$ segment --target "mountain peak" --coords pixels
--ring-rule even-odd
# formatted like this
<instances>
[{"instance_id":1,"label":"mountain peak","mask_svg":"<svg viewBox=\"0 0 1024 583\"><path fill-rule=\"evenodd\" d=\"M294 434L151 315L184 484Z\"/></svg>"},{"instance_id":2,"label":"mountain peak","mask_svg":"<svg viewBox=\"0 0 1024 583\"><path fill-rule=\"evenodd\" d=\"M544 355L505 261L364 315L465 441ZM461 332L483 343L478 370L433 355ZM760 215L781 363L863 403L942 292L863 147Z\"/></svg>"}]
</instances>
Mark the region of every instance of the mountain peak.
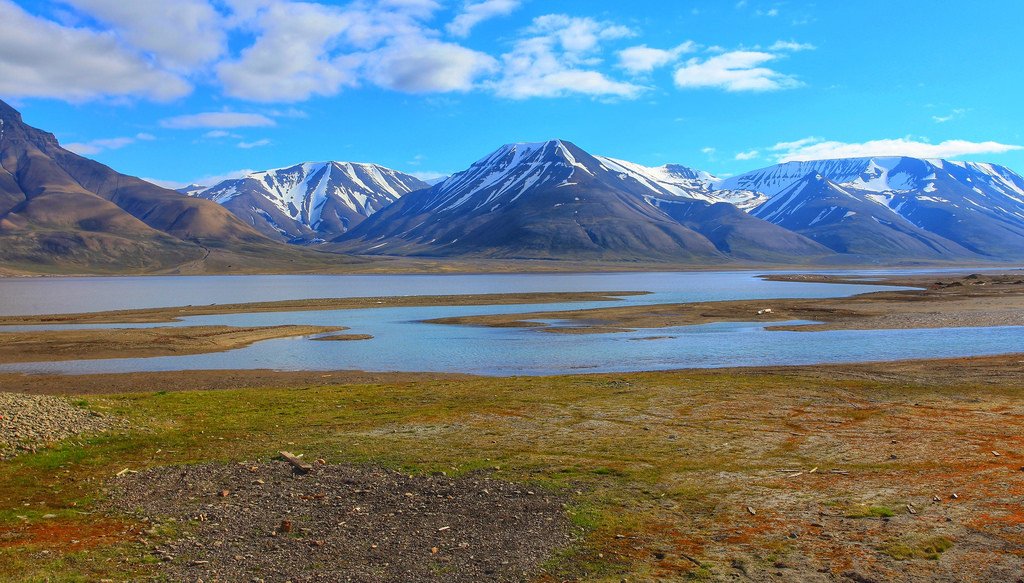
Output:
<instances>
[{"instance_id":1,"label":"mountain peak","mask_svg":"<svg viewBox=\"0 0 1024 583\"><path fill-rule=\"evenodd\" d=\"M567 144L572 145L571 142L556 138L537 142L515 142L506 144L501 148L518 149L526 151L534 151L552 147L562 146Z\"/></svg>"},{"instance_id":2,"label":"mountain peak","mask_svg":"<svg viewBox=\"0 0 1024 583\"><path fill-rule=\"evenodd\" d=\"M9 123L13 122L19 124L23 123L22 117L19 111L18 111L2 100L0 100L0 120Z\"/></svg>"},{"instance_id":3,"label":"mountain peak","mask_svg":"<svg viewBox=\"0 0 1024 583\"><path fill-rule=\"evenodd\" d=\"M286 167L251 173L242 177L225 181L196 193L180 192L214 201L224 206L267 235L287 241L316 241L336 237L409 192L428 188L427 184L412 176L376 164L333 161L299 163Z\"/></svg>"}]
</instances>

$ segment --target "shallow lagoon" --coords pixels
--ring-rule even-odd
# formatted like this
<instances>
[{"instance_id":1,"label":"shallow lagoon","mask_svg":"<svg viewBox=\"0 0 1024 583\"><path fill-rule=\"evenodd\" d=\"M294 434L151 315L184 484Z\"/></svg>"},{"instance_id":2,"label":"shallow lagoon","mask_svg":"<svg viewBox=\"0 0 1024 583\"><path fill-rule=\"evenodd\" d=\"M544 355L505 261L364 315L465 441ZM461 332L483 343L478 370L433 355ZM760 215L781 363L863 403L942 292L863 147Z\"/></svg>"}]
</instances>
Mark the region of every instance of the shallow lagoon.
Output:
<instances>
[{"instance_id":1,"label":"shallow lagoon","mask_svg":"<svg viewBox=\"0 0 1024 583\"><path fill-rule=\"evenodd\" d=\"M242 326L290 324L340 325L351 328L350 333L374 335L373 340L350 342L319 342L305 338L270 340L239 350L203 355L9 365L0 368L6 371L85 373L220 369L338 370L453 372L500 375L527 375L846 362L965 356L1024 352L1024 330L1015 327L906 330L799 332L768 331L754 323L723 323L608 334L564 335L526 329L486 328L424 324L421 320L458 315L563 310L614 305L608 302L533 305L432 307L242 314L193 317L170 325L224 324ZM768 308L773 297L835 297L886 289L875 286L769 282L750 272L558 274L427 276L265 276L35 279L31 280L0 280L1 314L50 313L304 298L565 291L650 291L649 295L624 297L620 302L638 304L763 298ZM884 272L858 272L870 276Z\"/></svg>"}]
</instances>

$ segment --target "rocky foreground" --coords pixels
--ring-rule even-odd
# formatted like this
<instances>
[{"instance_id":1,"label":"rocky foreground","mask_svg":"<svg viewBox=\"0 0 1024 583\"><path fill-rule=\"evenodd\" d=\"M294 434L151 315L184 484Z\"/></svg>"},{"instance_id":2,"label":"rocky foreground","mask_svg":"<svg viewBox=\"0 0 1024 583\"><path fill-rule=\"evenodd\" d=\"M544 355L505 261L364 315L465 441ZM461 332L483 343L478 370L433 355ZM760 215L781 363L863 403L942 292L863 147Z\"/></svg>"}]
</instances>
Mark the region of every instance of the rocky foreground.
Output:
<instances>
[{"instance_id":1,"label":"rocky foreground","mask_svg":"<svg viewBox=\"0 0 1024 583\"><path fill-rule=\"evenodd\" d=\"M297 473L285 462L161 466L116 478L109 498L115 510L131 512L150 525L145 540L154 556L162 562L162 574L175 581L446 581L522 581L537 576L554 552L570 544L572 535L560 497L525 486L479 476L454 479L441 476L413 477L382 469L315 463L308 474Z\"/></svg>"}]
</instances>

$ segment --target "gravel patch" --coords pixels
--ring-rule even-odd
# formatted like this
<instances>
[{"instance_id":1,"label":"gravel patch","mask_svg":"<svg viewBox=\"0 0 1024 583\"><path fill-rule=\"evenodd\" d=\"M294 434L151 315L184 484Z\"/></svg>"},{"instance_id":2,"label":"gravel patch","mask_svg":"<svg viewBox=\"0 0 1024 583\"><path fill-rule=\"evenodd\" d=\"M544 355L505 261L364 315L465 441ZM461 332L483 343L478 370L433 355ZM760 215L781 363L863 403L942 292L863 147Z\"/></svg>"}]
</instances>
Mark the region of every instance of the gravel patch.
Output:
<instances>
[{"instance_id":1,"label":"gravel patch","mask_svg":"<svg viewBox=\"0 0 1024 583\"><path fill-rule=\"evenodd\" d=\"M11 457L22 451L34 451L44 445L78 435L101 432L121 425L120 420L75 406L66 398L48 396L7 393L0 392L0 459Z\"/></svg>"},{"instance_id":2,"label":"gravel patch","mask_svg":"<svg viewBox=\"0 0 1024 583\"><path fill-rule=\"evenodd\" d=\"M412 477L378 468L317 464L308 475L297 474L284 462L161 467L119 477L109 493L113 510L130 513L154 524L147 534L154 536L171 521L177 524L179 538L171 542L162 541L152 549L161 562L161 574L175 581L364 581L529 581L543 572L542 564L573 538L560 497L522 485L477 476L455 479L439 476Z\"/></svg>"}]
</instances>

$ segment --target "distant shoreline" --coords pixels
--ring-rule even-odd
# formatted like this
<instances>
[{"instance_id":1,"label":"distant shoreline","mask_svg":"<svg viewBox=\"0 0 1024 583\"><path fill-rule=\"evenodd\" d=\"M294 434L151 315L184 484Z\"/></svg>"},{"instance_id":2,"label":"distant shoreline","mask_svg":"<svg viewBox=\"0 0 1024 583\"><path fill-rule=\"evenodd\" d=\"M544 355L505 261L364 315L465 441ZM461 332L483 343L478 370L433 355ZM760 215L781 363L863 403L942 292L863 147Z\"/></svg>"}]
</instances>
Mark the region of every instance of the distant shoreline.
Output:
<instances>
[{"instance_id":1,"label":"distant shoreline","mask_svg":"<svg viewBox=\"0 0 1024 583\"><path fill-rule=\"evenodd\" d=\"M834 264L820 263L798 264L761 264L747 263L687 264L648 262L583 262L553 259L549 260L528 259L516 260L479 260L451 258L413 258L389 256L357 256L375 262L368 264L340 264L334 267L288 270L270 269L262 270L254 268L184 272L169 270L150 272L85 272L45 273L0 265L0 279L49 278L208 276L333 275L457 275L574 273L699 272L732 271L844 271L898 269L935 269L939 270L962 269L969 270L1024 269L1022 262L972 263L938 262L867 263Z\"/></svg>"}]
</instances>

